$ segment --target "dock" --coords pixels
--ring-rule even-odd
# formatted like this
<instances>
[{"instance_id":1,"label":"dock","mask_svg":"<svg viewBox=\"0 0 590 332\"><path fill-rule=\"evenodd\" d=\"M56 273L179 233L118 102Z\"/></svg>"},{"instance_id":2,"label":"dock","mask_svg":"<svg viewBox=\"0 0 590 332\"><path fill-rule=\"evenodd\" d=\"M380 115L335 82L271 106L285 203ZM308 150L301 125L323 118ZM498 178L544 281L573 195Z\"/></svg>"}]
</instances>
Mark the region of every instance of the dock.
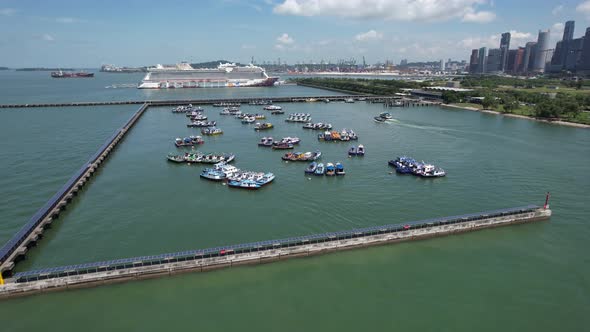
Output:
<instances>
[{"instance_id":1,"label":"dock","mask_svg":"<svg viewBox=\"0 0 590 332\"><path fill-rule=\"evenodd\" d=\"M159 277L188 272L201 272L243 265L268 263L291 258L312 256L337 251L404 241L415 240L479 230L494 227L545 220L551 216L551 211L546 207L528 206L404 223L393 224L311 235L203 249L149 256L137 257L21 272L6 280L6 284L0 287L0 298L7 298L30 295L52 291L98 286L113 283Z\"/></svg>"}]
</instances>

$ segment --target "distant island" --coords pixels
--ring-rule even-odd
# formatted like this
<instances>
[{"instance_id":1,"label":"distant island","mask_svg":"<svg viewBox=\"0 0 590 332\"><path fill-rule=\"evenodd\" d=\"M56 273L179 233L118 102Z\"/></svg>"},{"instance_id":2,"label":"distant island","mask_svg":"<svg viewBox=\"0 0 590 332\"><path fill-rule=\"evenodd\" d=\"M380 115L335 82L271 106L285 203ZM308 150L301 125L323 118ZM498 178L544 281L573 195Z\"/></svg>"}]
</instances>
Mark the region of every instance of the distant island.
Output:
<instances>
[{"instance_id":1,"label":"distant island","mask_svg":"<svg viewBox=\"0 0 590 332\"><path fill-rule=\"evenodd\" d=\"M19 71L61 71L59 70L66 71L72 71L75 69L71 68L54 68L36 67L33 67L29 68L18 68L14 70Z\"/></svg>"},{"instance_id":2,"label":"distant island","mask_svg":"<svg viewBox=\"0 0 590 332\"><path fill-rule=\"evenodd\" d=\"M9 68L7 67L0 67L0 70L9 70Z\"/></svg>"}]
</instances>

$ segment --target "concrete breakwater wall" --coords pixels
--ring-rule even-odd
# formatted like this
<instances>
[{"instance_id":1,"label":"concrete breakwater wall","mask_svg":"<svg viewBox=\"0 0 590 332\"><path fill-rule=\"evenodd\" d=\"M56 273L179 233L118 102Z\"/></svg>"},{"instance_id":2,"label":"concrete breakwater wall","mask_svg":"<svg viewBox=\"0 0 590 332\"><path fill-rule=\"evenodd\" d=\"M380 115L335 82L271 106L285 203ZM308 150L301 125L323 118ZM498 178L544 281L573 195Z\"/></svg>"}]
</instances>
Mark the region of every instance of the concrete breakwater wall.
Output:
<instances>
[{"instance_id":1,"label":"concrete breakwater wall","mask_svg":"<svg viewBox=\"0 0 590 332\"><path fill-rule=\"evenodd\" d=\"M32 246L41 238L45 228L50 226L71 201L94 174L112 151L149 106L148 104L143 104L124 125L115 132L98 150L66 183L42 208L38 210L24 226L5 244L0 249L0 273L11 271L19 257L24 256L30 247Z\"/></svg>"},{"instance_id":2,"label":"concrete breakwater wall","mask_svg":"<svg viewBox=\"0 0 590 332\"><path fill-rule=\"evenodd\" d=\"M277 240L169 254L133 258L106 262L101 262L18 273L5 285L0 287L0 298L6 298L64 289L96 286L110 283L163 276L192 271L202 272L222 268L250 264L260 264L289 258L310 256L329 252L396 242L421 239L520 223L524 223L548 219L551 215L551 210L534 206L485 212L481 213L419 221L409 223L378 226L341 232L320 234Z\"/></svg>"}]
</instances>

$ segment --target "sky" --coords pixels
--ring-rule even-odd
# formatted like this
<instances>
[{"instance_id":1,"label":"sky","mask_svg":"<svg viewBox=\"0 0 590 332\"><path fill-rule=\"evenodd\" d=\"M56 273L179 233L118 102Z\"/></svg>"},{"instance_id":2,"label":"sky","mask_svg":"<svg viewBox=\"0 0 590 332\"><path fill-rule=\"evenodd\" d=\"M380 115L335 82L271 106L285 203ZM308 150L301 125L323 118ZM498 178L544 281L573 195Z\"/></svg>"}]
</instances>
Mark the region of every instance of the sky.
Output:
<instances>
[{"instance_id":1,"label":"sky","mask_svg":"<svg viewBox=\"0 0 590 332\"><path fill-rule=\"evenodd\" d=\"M135 66L176 63L181 61L200 62L222 59L246 63L253 57L256 63L280 60L290 64L355 58L360 64L364 55L368 64L390 60L397 64L401 59L420 61L447 59L468 60L471 48L499 47L500 33L512 31L511 49L537 39L538 29L551 30L552 45L561 38L564 21L576 20L576 36L582 36L590 23L590 0L289 0L170 0L164 1L140 0L54 0L50 1L0 0L0 66L17 67L45 66L50 67L77 67L94 68L104 64Z\"/></svg>"}]
</instances>

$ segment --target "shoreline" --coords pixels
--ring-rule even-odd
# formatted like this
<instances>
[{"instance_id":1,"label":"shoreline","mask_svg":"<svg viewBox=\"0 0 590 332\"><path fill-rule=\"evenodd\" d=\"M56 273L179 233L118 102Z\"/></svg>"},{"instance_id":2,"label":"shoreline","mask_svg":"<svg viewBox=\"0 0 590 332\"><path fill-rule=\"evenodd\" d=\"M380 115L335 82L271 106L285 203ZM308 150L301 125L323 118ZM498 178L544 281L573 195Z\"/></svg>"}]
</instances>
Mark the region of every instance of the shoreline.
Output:
<instances>
[{"instance_id":1,"label":"shoreline","mask_svg":"<svg viewBox=\"0 0 590 332\"><path fill-rule=\"evenodd\" d=\"M555 121L548 120L522 115L506 113L490 110L474 108L474 107L461 106L450 104L441 104L440 106L443 108L457 109L477 112L489 114L499 115L508 117L525 119L552 124L561 125L579 128L590 128L590 125L559 120Z\"/></svg>"}]
</instances>

